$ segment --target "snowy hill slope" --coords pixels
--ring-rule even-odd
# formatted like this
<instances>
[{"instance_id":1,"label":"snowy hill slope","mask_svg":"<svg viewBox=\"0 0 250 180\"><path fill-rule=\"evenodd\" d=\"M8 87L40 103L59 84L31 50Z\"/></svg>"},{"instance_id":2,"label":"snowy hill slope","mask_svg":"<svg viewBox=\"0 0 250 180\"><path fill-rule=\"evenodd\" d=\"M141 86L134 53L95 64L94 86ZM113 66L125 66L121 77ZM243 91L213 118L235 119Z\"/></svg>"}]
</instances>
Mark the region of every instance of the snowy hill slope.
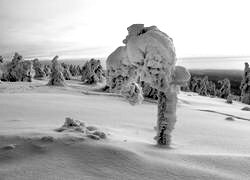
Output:
<instances>
[{"instance_id":1,"label":"snowy hill slope","mask_svg":"<svg viewBox=\"0 0 250 180\"><path fill-rule=\"evenodd\" d=\"M155 146L153 138L155 134L154 127L156 123L156 117L157 109L156 104L147 102L137 106L132 106L122 98L102 95L88 95L81 93L81 89L71 86L64 88L53 88L47 87L42 83L21 85L17 83L12 85L12 93L8 93L9 86L1 85L0 90L5 88L0 95L0 179L104 179L248 179L250 175L250 144L249 140L250 134L250 112L240 110L247 105L236 102L232 105L228 104L222 99L202 97L192 93L183 93L179 94L178 108L177 112L178 118L176 127L173 133L173 143L170 149L166 149ZM78 133L60 133L53 131L63 124L65 117L71 117L101 128L108 134L107 139L98 141L84 138ZM52 142L42 141L41 137L50 135L55 138ZM234 121L224 120L229 116L234 116ZM5 148L12 144L13 148ZM21 87L13 88L17 85Z\"/></svg>"}]
</instances>

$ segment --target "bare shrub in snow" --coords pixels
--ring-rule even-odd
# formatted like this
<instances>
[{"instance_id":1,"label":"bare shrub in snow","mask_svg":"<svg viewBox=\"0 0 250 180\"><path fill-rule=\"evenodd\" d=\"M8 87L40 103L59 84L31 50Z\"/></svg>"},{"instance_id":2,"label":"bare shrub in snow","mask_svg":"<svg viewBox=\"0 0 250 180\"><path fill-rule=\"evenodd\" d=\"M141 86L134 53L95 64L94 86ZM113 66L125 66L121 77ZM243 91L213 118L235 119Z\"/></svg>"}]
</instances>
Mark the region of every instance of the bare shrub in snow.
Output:
<instances>
[{"instance_id":1,"label":"bare shrub in snow","mask_svg":"<svg viewBox=\"0 0 250 180\"><path fill-rule=\"evenodd\" d=\"M82 70L82 77L81 79L84 83L89 84L94 84L98 82L102 82L104 79L104 72L102 67L101 64L100 60L92 59L88 61L87 61L83 67Z\"/></svg>"},{"instance_id":2,"label":"bare shrub in snow","mask_svg":"<svg viewBox=\"0 0 250 180\"><path fill-rule=\"evenodd\" d=\"M243 77L240 88L241 90L241 102L246 104L250 104L250 70L249 65L246 61L245 66Z\"/></svg>"},{"instance_id":3,"label":"bare shrub in snow","mask_svg":"<svg viewBox=\"0 0 250 180\"><path fill-rule=\"evenodd\" d=\"M58 61L58 56L55 56L52 61L52 66L51 70L50 79L48 83L48 85L57 86L63 86L65 85L64 78L62 72L63 70L60 63Z\"/></svg>"}]
</instances>

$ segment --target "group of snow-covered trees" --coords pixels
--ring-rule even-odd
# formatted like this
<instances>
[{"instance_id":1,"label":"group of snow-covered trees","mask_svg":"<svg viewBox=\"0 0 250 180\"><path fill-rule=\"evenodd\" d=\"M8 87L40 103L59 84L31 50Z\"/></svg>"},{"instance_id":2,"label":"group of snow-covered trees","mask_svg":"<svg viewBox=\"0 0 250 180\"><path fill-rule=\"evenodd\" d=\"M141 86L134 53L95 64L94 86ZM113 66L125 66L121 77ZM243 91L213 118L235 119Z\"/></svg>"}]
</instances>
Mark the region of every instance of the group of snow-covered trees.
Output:
<instances>
[{"instance_id":1,"label":"group of snow-covered trees","mask_svg":"<svg viewBox=\"0 0 250 180\"><path fill-rule=\"evenodd\" d=\"M15 53L12 59L12 61L8 62L3 62L3 57L1 61L1 72L2 70L1 76L1 80L6 81L12 81L10 82L17 81L31 81L32 78L34 74L33 66L32 62L27 60L23 60L23 57L17 53Z\"/></svg>"},{"instance_id":2,"label":"group of snow-covered trees","mask_svg":"<svg viewBox=\"0 0 250 180\"><path fill-rule=\"evenodd\" d=\"M191 76L191 78L187 86L183 87L182 90L186 91L190 91L198 93L199 95L206 96L216 96L227 100L228 103L232 103L233 98L234 99L232 94L231 93L231 87L230 80L226 78L227 79L220 80L216 82L210 81L209 81L207 76L203 77L195 76ZM241 93L240 97L238 98L237 99L246 104L250 104L250 71L249 64L245 62L245 68L243 72L243 76L240 87ZM235 94L234 97L236 97Z\"/></svg>"},{"instance_id":3,"label":"group of snow-covered trees","mask_svg":"<svg viewBox=\"0 0 250 180\"><path fill-rule=\"evenodd\" d=\"M107 85L110 91L113 92L121 91L121 85L125 83L135 76L136 76L136 72L134 71L134 67L127 64L125 55L124 54L124 48L120 46L107 60L107 71L105 72L101 64L100 60L92 59L86 62L83 66L63 63L57 63L60 68L53 68L53 62L58 58L57 56L53 59L51 64L42 64L37 58L31 61L22 59L24 58L16 52L10 62L4 61L4 57L0 56L0 80L5 81L32 81L32 79L40 79L49 78L58 73L52 72L55 70L59 71L62 75L62 80L69 80L73 77L80 76L82 81L87 84L91 84L104 81L106 78ZM203 96L215 96L226 99L231 102L232 97L230 89L231 89L231 85L229 79L220 80L216 82L210 81L207 76L202 77L198 76L191 76L191 77L187 85L182 87L182 90L187 91L195 92ZM240 88L241 90L241 95L239 99L244 103L250 104L250 71L249 64L245 62L245 67ZM138 78L138 82L143 92L143 96L152 99L158 99L158 90L150 85L146 82Z\"/></svg>"},{"instance_id":4,"label":"group of snow-covered trees","mask_svg":"<svg viewBox=\"0 0 250 180\"><path fill-rule=\"evenodd\" d=\"M57 62L58 56L55 56L51 62L51 64L42 64L38 59L30 60L24 60L21 54L15 53L11 61L10 62L6 61L6 63L1 55L0 58L0 80L5 81L9 81L13 82L18 81L26 81L30 82L33 79L43 79L50 78L49 85L63 85L66 83L58 83L65 80L69 80L76 76L81 76L81 80L88 84L94 84L92 83L103 82L105 74L100 62L100 60L92 59L86 62L84 66L62 63ZM56 78L60 78L56 80Z\"/></svg>"},{"instance_id":5,"label":"group of snow-covered trees","mask_svg":"<svg viewBox=\"0 0 250 180\"><path fill-rule=\"evenodd\" d=\"M206 96L215 96L226 99L231 93L231 85L229 79L225 79L217 81L217 83L212 82L214 81L209 81L207 76L201 77L196 76L192 76L187 86L182 89L185 91L190 91L198 93L199 95Z\"/></svg>"}]
</instances>

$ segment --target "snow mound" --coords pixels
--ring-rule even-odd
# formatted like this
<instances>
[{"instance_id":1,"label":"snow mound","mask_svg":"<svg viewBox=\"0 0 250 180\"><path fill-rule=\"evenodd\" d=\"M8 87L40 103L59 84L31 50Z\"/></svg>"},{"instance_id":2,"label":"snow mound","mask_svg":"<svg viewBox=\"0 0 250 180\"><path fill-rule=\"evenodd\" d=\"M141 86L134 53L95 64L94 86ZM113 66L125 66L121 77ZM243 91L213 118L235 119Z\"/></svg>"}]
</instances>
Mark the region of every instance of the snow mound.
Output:
<instances>
[{"instance_id":1,"label":"snow mound","mask_svg":"<svg viewBox=\"0 0 250 180\"><path fill-rule=\"evenodd\" d=\"M91 139L98 140L102 139L106 139L106 134L98 129L97 127L93 126L86 126L85 123L78 120L74 120L73 118L67 117L65 119L64 125L63 123L62 127L55 129L55 131L60 132L79 132L83 135Z\"/></svg>"},{"instance_id":2,"label":"snow mound","mask_svg":"<svg viewBox=\"0 0 250 180\"><path fill-rule=\"evenodd\" d=\"M246 111L250 111L250 107L244 107L240 110Z\"/></svg>"},{"instance_id":3,"label":"snow mound","mask_svg":"<svg viewBox=\"0 0 250 180\"><path fill-rule=\"evenodd\" d=\"M16 148L16 144L9 144L4 146L0 149L7 150L12 150Z\"/></svg>"}]
</instances>

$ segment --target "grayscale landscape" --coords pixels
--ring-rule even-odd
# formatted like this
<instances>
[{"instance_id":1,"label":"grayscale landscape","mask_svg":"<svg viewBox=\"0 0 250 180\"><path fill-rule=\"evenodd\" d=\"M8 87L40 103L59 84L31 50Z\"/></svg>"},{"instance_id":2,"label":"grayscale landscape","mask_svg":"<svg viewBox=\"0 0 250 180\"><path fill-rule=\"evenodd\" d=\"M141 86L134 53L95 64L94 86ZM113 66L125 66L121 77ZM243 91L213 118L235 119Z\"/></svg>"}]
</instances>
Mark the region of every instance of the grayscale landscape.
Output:
<instances>
[{"instance_id":1,"label":"grayscale landscape","mask_svg":"<svg viewBox=\"0 0 250 180\"><path fill-rule=\"evenodd\" d=\"M228 180L250 179L250 65L250 26L246 24L250 15L247 1L185 1L181 0L175 1L139 1L63 0L0 0L0 128L0 180L131 180L161 180L165 179L192 180L196 179L207 180L215 179Z\"/></svg>"}]
</instances>

